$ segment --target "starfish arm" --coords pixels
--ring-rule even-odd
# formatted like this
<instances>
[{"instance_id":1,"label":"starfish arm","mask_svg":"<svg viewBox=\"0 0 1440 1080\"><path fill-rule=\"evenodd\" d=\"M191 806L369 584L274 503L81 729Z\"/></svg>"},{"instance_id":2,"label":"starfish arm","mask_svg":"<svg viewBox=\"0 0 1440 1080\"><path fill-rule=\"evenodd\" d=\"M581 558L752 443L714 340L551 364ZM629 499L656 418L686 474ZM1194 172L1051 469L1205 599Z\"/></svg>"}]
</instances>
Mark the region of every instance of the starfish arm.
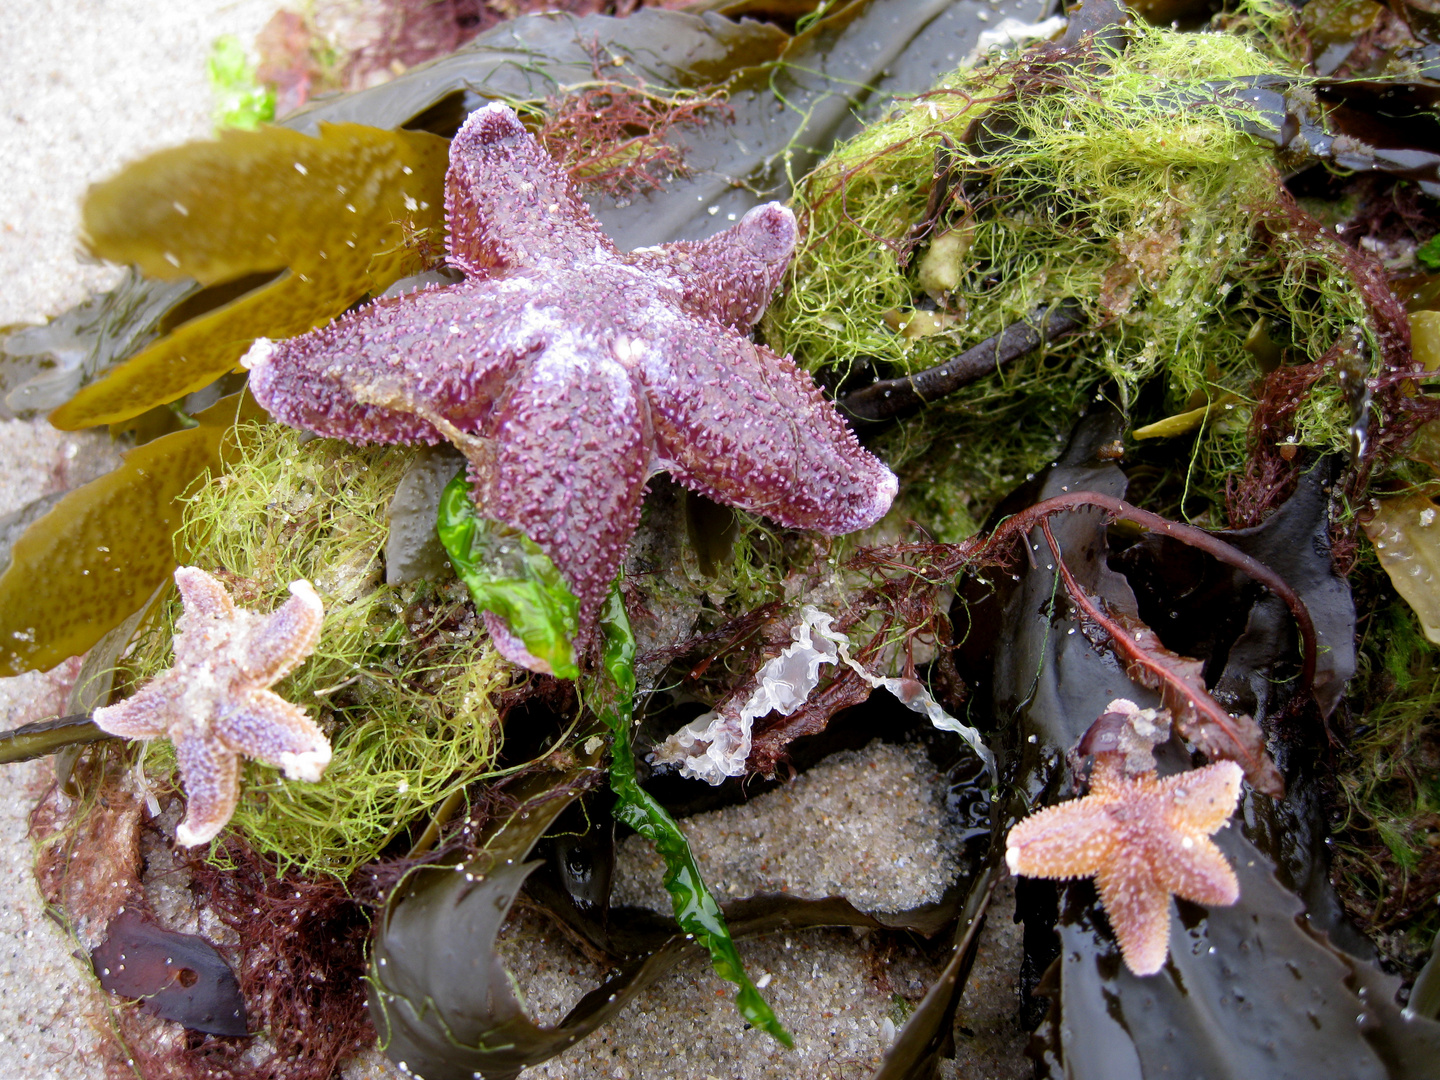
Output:
<instances>
[{"instance_id":1,"label":"starfish arm","mask_svg":"<svg viewBox=\"0 0 1440 1080\"><path fill-rule=\"evenodd\" d=\"M210 737L192 732L176 736L175 745L181 777L187 800L186 815L177 828L176 839L182 846L193 846L209 842L228 822L237 804L239 788L238 760L235 754Z\"/></svg>"},{"instance_id":2,"label":"starfish arm","mask_svg":"<svg viewBox=\"0 0 1440 1080\"><path fill-rule=\"evenodd\" d=\"M580 626L592 625L639 519L646 477L645 435L640 404L629 372L615 359L601 352L579 354L554 346L513 383L497 408L493 455L471 463L478 505L487 517L522 531L552 560L580 602Z\"/></svg>"},{"instance_id":3,"label":"starfish arm","mask_svg":"<svg viewBox=\"0 0 1440 1080\"><path fill-rule=\"evenodd\" d=\"M241 667L246 677L257 685L268 686L293 671L314 649L319 640L323 614L323 606L310 581L298 580L290 583L291 598L277 610L262 620L247 641L241 661Z\"/></svg>"},{"instance_id":4,"label":"starfish arm","mask_svg":"<svg viewBox=\"0 0 1440 1080\"><path fill-rule=\"evenodd\" d=\"M1203 767L1167 777L1159 782L1159 788L1166 796L1166 820L1175 828L1183 832L1206 836L1214 833L1231 817L1238 800L1243 769L1233 761L1221 761Z\"/></svg>"},{"instance_id":5,"label":"starfish arm","mask_svg":"<svg viewBox=\"0 0 1440 1080\"><path fill-rule=\"evenodd\" d=\"M175 570L174 577L182 602L186 619L221 620L232 618L236 610L233 601L221 581L197 567L181 566Z\"/></svg>"},{"instance_id":6,"label":"starfish arm","mask_svg":"<svg viewBox=\"0 0 1440 1080\"><path fill-rule=\"evenodd\" d=\"M1213 906L1229 906L1239 899L1239 884L1233 869L1219 848L1206 837L1185 837L1171 845L1173 857L1167 860L1167 883L1171 892L1193 902Z\"/></svg>"},{"instance_id":7,"label":"starfish arm","mask_svg":"<svg viewBox=\"0 0 1440 1080\"><path fill-rule=\"evenodd\" d=\"M866 527L884 516L899 486L893 473L861 446L851 430L810 379L787 357L780 357L733 332L715 332L713 324L681 325L663 354L669 362L644 364L657 453L676 480L722 503L761 513L781 524L839 534Z\"/></svg>"},{"instance_id":8,"label":"starfish arm","mask_svg":"<svg viewBox=\"0 0 1440 1080\"><path fill-rule=\"evenodd\" d=\"M776 201L752 209L735 225L702 241L682 241L630 252L621 259L646 273L668 275L681 295L680 305L696 316L716 321L741 333L748 332L762 316L792 257L798 232L793 213Z\"/></svg>"},{"instance_id":9,"label":"starfish arm","mask_svg":"<svg viewBox=\"0 0 1440 1080\"><path fill-rule=\"evenodd\" d=\"M1155 868L1146 863L1143 852L1135 851L1130 858L1116 858L1096 876L1096 888L1127 965L1134 974L1143 976L1158 973L1167 958L1170 927L1170 892L1155 880Z\"/></svg>"},{"instance_id":10,"label":"starfish arm","mask_svg":"<svg viewBox=\"0 0 1440 1080\"><path fill-rule=\"evenodd\" d=\"M1105 806L1096 800L1080 799L1039 811L1015 825L1007 837L1006 861L1012 873L1023 876L1054 879L1064 879L1093 876L1111 857L1116 845L1116 833L1113 820Z\"/></svg>"},{"instance_id":11,"label":"starfish arm","mask_svg":"<svg viewBox=\"0 0 1440 1080\"><path fill-rule=\"evenodd\" d=\"M257 341L242 362L250 369L249 388L261 406L283 423L357 443L438 443L448 435L432 421L439 416L464 429L480 422L502 384L501 374L516 358L493 335L517 316L516 300L486 283L465 283L381 299L318 330L283 342Z\"/></svg>"},{"instance_id":12,"label":"starfish arm","mask_svg":"<svg viewBox=\"0 0 1440 1080\"><path fill-rule=\"evenodd\" d=\"M268 690L253 690L229 707L220 710L214 725L215 734L226 749L281 769L289 779L319 780L333 753L325 735L303 709Z\"/></svg>"},{"instance_id":13,"label":"starfish arm","mask_svg":"<svg viewBox=\"0 0 1440 1080\"><path fill-rule=\"evenodd\" d=\"M543 261L570 261L592 256L597 248L612 254L615 249L581 199L576 196L562 169L526 130L513 111L497 102L471 113L452 140L446 183L446 208L449 262L471 275L485 278Z\"/></svg>"},{"instance_id":14,"label":"starfish arm","mask_svg":"<svg viewBox=\"0 0 1440 1080\"><path fill-rule=\"evenodd\" d=\"M166 735L169 730L179 689L172 674L166 671L126 699L113 705L96 708L91 716L96 725L109 734L132 739L147 739Z\"/></svg>"}]
</instances>

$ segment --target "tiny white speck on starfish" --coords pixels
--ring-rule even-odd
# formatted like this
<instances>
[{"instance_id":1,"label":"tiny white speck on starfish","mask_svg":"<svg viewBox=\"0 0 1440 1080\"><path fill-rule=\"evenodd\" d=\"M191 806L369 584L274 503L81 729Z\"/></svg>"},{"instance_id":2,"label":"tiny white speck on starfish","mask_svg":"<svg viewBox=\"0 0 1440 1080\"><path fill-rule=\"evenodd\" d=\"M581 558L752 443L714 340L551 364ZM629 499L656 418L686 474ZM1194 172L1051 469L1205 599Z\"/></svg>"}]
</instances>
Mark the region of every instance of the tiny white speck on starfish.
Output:
<instances>
[{"instance_id":1,"label":"tiny white speck on starfish","mask_svg":"<svg viewBox=\"0 0 1440 1080\"><path fill-rule=\"evenodd\" d=\"M331 748L323 732L301 709L268 689L307 658L318 642L324 606L308 580L290 583L291 598L268 616L237 608L221 581L195 567L179 567L174 575L184 609L176 625L173 664L126 700L94 711L94 723L109 734L140 739L167 737L174 743L187 802L187 814L177 829L177 842L188 847L208 842L226 825L235 809L239 791L239 754L281 769L289 779L318 780L331 759Z\"/></svg>"}]
</instances>

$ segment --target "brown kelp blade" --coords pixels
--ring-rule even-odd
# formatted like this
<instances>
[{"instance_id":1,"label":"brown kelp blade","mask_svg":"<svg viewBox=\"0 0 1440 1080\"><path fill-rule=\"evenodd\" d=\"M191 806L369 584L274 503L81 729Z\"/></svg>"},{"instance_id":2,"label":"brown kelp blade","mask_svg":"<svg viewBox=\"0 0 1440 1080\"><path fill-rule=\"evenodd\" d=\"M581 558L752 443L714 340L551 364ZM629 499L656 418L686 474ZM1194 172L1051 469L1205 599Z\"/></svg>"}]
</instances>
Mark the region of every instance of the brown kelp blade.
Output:
<instances>
[{"instance_id":1,"label":"brown kelp blade","mask_svg":"<svg viewBox=\"0 0 1440 1080\"><path fill-rule=\"evenodd\" d=\"M183 494L201 475L219 473L233 448L233 426L237 419L256 419L264 416L247 394L232 395L196 416L199 425L158 438L128 452L121 467L67 494L14 544L11 562L0 581L0 675L47 669L86 650L140 606L177 566L172 537L180 521Z\"/></svg>"},{"instance_id":2,"label":"brown kelp blade","mask_svg":"<svg viewBox=\"0 0 1440 1080\"><path fill-rule=\"evenodd\" d=\"M353 124L325 124L313 138L281 127L239 132L162 151L136 163L88 192L82 224L88 245L98 257L138 266L146 275L164 279L190 277L208 285L279 271L279 276L216 309L183 324L78 393L50 416L56 427L74 429L124 420L206 385L232 369L256 337L287 338L326 323L362 297L376 294L437 258L443 246L443 177L448 159L445 141L426 133L380 130Z\"/></svg>"}]
</instances>

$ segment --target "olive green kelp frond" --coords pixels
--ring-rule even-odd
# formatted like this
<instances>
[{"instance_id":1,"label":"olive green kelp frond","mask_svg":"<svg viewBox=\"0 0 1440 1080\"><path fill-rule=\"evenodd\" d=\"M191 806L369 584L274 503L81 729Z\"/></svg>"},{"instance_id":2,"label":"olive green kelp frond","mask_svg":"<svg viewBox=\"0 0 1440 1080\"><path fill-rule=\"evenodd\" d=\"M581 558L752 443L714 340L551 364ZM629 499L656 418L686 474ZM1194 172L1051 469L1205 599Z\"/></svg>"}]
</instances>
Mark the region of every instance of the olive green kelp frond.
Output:
<instances>
[{"instance_id":1,"label":"olive green kelp frond","mask_svg":"<svg viewBox=\"0 0 1440 1080\"><path fill-rule=\"evenodd\" d=\"M197 426L166 435L128 451L121 467L66 494L51 511L34 523L14 544L11 560L0 581L0 677L49 668L69 657L81 654L143 604L177 566L173 535L181 517L182 497L200 475L219 473L237 447L237 420L262 418L264 414L244 392L225 398L196 416Z\"/></svg>"},{"instance_id":2,"label":"olive green kelp frond","mask_svg":"<svg viewBox=\"0 0 1440 1080\"><path fill-rule=\"evenodd\" d=\"M217 140L197 142L156 153L91 189L84 205L83 228L91 250L104 259L137 265L147 276L170 279L189 275L208 287L256 278L255 286L224 305L189 320L77 394L49 417L58 428L74 429L124 420L205 386L232 369L257 336L287 338L326 323L362 297L378 294L399 278L423 269L443 250L443 179L447 161L446 140L425 133L381 130L353 124L322 124L316 138L275 126L252 132L226 132Z\"/></svg>"}]
</instances>

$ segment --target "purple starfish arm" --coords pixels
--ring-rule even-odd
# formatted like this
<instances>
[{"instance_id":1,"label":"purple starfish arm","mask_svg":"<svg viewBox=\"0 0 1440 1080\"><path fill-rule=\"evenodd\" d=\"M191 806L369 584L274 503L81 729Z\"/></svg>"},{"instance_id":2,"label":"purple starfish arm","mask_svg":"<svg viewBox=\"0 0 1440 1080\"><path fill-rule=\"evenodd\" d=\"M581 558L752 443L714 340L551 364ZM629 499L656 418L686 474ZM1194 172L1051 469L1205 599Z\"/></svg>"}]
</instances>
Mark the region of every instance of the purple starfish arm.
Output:
<instances>
[{"instance_id":1,"label":"purple starfish arm","mask_svg":"<svg viewBox=\"0 0 1440 1080\"><path fill-rule=\"evenodd\" d=\"M518 378L498 405L493 457L471 462L477 504L488 517L520 530L548 555L580 601L579 622L582 628L592 624L623 557L626 546L639 520L649 462L645 416L630 372L615 358L591 349L578 354L553 350L538 358L523 378ZM566 448L557 463L556 446Z\"/></svg>"},{"instance_id":2,"label":"purple starfish arm","mask_svg":"<svg viewBox=\"0 0 1440 1080\"><path fill-rule=\"evenodd\" d=\"M331 758L331 749L323 733L302 709L269 690L260 689L247 692L235 703L217 713L213 733L227 749L280 769L291 779L319 780Z\"/></svg>"},{"instance_id":3,"label":"purple starfish arm","mask_svg":"<svg viewBox=\"0 0 1440 1080\"><path fill-rule=\"evenodd\" d=\"M496 102L471 114L452 142L446 182L446 201L449 262L472 276L489 277L542 262L593 259L597 249L612 255L616 250L582 200L575 194L560 167L529 134L512 111Z\"/></svg>"},{"instance_id":4,"label":"purple starfish arm","mask_svg":"<svg viewBox=\"0 0 1440 1080\"><path fill-rule=\"evenodd\" d=\"M299 579L288 586L293 596L278 609L262 619L251 636L246 650L239 664L242 674L252 683L268 686L289 674L312 652L318 643L323 619L323 605L310 582Z\"/></svg>"},{"instance_id":5,"label":"purple starfish arm","mask_svg":"<svg viewBox=\"0 0 1440 1080\"><path fill-rule=\"evenodd\" d=\"M898 488L894 474L860 446L854 434L794 362L738 336L695 337L689 327L676 328L689 346L677 364L647 367L645 372L657 453L678 481L722 503L758 512L784 525L840 534L868 526L887 511Z\"/></svg>"},{"instance_id":6,"label":"purple starfish arm","mask_svg":"<svg viewBox=\"0 0 1440 1080\"><path fill-rule=\"evenodd\" d=\"M411 294L385 298L314 332L282 342L258 341L246 355L251 391L270 413L286 424L352 442L437 443L457 432L477 433L484 424L510 370L528 353L544 344L538 335L523 333L526 293L521 276L498 282L423 289ZM511 332L497 335L497 326Z\"/></svg>"},{"instance_id":7,"label":"purple starfish arm","mask_svg":"<svg viewBox=\"0 0 1440 1080\"><path fill-rule=\"evenodd\" d=\"M164 735L169 731L174 700L181 695L180 679L166 672L123 701L95 710L94 719L98 726L109 734L132 739L149 739Z\"/></svg>"},{"instance_id":8,"label":"purple starfish arm","mask_svg":"<svg viewBox=\"0 0 1440 1080\"><path fill-rule=\"evenodd\" d=\"M794 214L776 202L753 208L737 224L703 241L680 241L653 248L639 249L622 256L623 260L645 273L669 276L680 293L682 307L698 317L713 320L742 333L748 333L762 315L781 280L793 254L798 234Z\"/></svg>"},{"instance_id":9,"label":"purple starfish arm","mask_svg":"<svg viewBox=\"0 0 1440 1080\"><path fill-rule=\"evenodd\" d=\"M195 732L174 735L173 739L181 778L187 796L186 815L177 828L176 839L181 845L192 846L208 842L224 827L233 812L239 794L239 765L237 757L205 733Z\"/></svg>"},{"instance_id":10,"label":"purple starfish arm","mask_svg":"<svg viewBox=\"0 0 1440 1080\"><path fill-rule=\"evenodd\" d=\"M185 624L179 628L183 631L191 626L200 626L207 622L228 620L235 615L236 609L232 599L224 587L218 580L195 567L181 566L174 572L174 579L183 604L183 613L181 617Z\"/></svg>"}]
</instances>

